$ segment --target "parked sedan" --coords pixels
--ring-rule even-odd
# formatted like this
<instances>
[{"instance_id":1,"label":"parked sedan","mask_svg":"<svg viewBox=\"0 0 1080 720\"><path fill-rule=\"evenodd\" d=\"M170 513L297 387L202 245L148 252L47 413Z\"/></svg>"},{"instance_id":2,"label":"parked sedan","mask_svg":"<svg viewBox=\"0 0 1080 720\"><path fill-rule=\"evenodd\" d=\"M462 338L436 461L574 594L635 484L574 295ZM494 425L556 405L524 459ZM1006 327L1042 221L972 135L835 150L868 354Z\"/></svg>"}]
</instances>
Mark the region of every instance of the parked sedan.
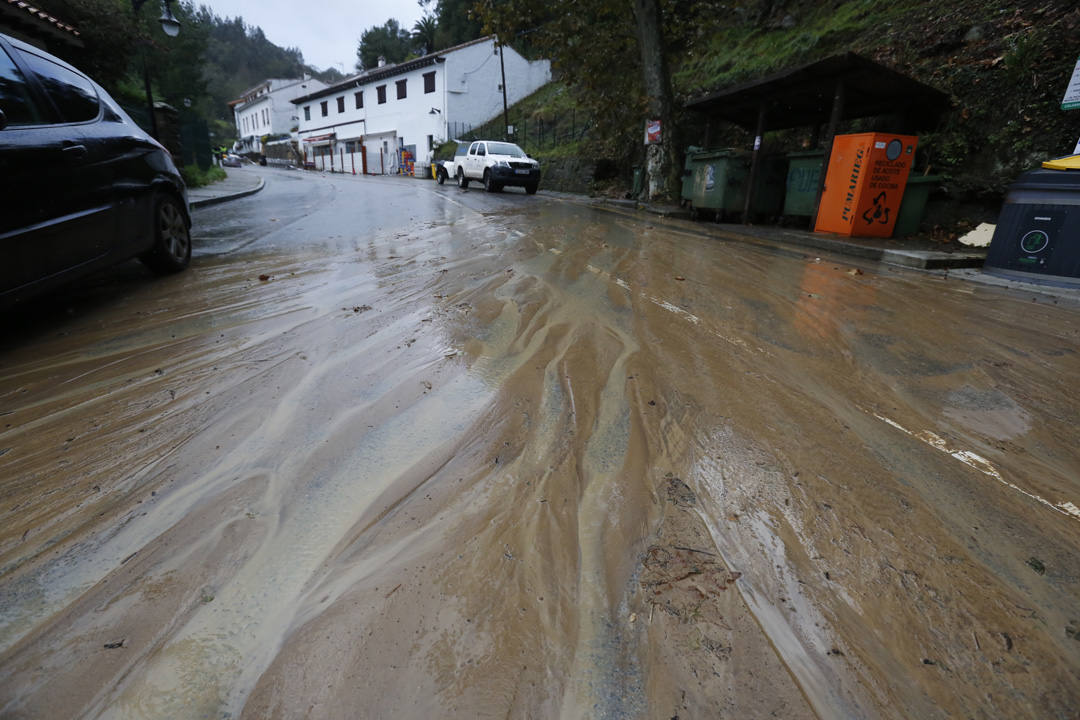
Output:
<instances>
[{"instance_id":1,"label":"parked sedan","mask_svg":"<svg viewBox=\"0 0 1080 720\"><path fill-rule=\"evenodd\" d=\"M190 216L184 184L167 150L138 127L100 86L64 61L0 33L0 193L4 210L0 214L0 306L8 306L100 268L138 256L155 273L173 273L187 268L191 257Z\"/></svg>"}]
</instances>

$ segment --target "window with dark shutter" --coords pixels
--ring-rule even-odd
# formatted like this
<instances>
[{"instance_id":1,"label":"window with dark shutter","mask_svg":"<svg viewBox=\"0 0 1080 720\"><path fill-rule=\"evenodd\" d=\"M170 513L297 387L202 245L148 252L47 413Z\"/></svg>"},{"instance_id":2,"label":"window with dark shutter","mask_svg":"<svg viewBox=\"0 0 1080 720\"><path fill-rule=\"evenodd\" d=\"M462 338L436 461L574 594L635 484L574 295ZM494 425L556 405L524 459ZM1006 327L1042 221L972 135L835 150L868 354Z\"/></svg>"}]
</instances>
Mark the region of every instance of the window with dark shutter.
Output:
<instances>
[{"instance_id":1,"label":"window with dark shutter","mask_svg":"<svg viewBox=\"0 0 1080 720\"><path fill-rule=\"evenodd\" d=\"M344 96L342 96L337 98L337 112L342 114L345 110L345 100Z\"/></svg>"},{"instance_id":2,"label":"window with dark shutter","mask_svg":"<svg viewBox=\"0 0 1080 720\"><path fill-rule=\"evenodd\" d=\"M323 101L320 103L321 115L324 117L328 116L328 101Z\"/></svg>"},{"instance_id":3,"label":"window with dark shutter","mask_svg":"<svg viewBox=\"0 0 1080 720\"><path fill-rule=\"evenodd\" d=\"M305 106L304 109L304 117L305 121L310 121L311 117L311 115L310 110L311 110L310 106Z\"/></svg>"},{"instance_id":4,"label":"window with dark shutter","mask_svg":"<svg viewBox=\"0 0 1080 720\"><path fill-rule=\"evenodd\" d=\"M435 72L434 71L423 74L424 88L424 93L427 94L435 91Z\"/></svg>"},{"instance_id":5,"label":"window with dark shutter","mask_svg":"<svg viewBox=\"0 0 1080 720\"><path fill-rule=\"evenodd\" d=\"M406 86L407 80L401 80L397 81L396 80L397 99L406 99Z\"/></svg>"},{"instance_id":6,"label":"window with dark shutter","mask_svg":"<svg viewBox=\"0 0 1080 720\"><path fill-rule=\"evenodd\" d=\"M355 109L363 109L363 92L361 91L355 93L354 95Z\"/></svg>"},{"instance_id":7,"label":"window with dark shutter","mask_svg":"<svg viewBox=\"0 0 1080 720\"><path fill-rule=\"evenodd\" d=\"M384 104L386 101L386 85L376 86L377 96L377 100L378 104Z\"/></svg>"}]
</instances>

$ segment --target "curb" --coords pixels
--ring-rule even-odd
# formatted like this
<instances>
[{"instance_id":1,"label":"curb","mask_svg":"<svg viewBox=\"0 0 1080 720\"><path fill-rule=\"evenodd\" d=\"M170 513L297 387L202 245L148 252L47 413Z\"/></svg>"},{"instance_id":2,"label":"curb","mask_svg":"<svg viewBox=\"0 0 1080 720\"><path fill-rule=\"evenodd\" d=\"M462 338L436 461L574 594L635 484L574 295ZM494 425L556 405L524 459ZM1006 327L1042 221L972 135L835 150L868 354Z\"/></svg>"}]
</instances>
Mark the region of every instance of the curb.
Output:
<instances>
[{"instance_id":1,"label":"curb","mask_svg":"<svg viewBox=\"0 0 1080 720\"><path fill-rule=\"evenodd\" d=\"M201 199L199 200L189 201L189 207L193 209L218 204L252 195L262 190L265 186L265 179L260 178L259 183L256 187L246 190L226 195Z\"/></svg>"}]
</instances>

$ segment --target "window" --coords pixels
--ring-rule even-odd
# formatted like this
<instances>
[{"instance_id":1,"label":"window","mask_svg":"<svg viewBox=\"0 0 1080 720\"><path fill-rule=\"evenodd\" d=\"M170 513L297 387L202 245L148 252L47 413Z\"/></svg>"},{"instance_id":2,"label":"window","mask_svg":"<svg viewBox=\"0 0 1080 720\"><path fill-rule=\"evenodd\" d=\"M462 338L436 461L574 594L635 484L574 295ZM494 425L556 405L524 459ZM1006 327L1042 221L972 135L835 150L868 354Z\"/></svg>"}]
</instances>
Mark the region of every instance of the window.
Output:
<instances>
[{"instance_id":1,"label":"window","mask_svg":"<svg viewBox=\"0 0 1080 720\"><path fill-rule=\"evenodd\" d=\"M326 117L328 114L328 101L322 101L320 104L321 116Z\"/></svg>"},{"instance_id":2,"label":"window","mask_svg":"<svg viewBox=\"0 0 1080 720\"><path fill-rule=\"evenodd\" d=\"M13 125L38 124L45 122L33 102L29 88L24 77L4 51L0 48L0 106L6 117L8 123Z\"/></svg>"},{"instance_id":3,"label":"window","mask_svg":"<svg viewBox=\"0 0 1080 720\"><path fill-rule=\"evenodd\" d=\"M435 91L435 72L434 71L423 74L424 88L424 93L427 94Z\"/></svg>"},{"instance_id":4,"label":"window","mask_svg":"<svg viewBox=\"0 0 1080 720\"><path fill-rule=\"evenodd\" d=\"M486 147L483 143L479 143L477 148L476 155L479 156L486 156Z\"/></svg>"},{"instance_id":5,"label":"window","mask_svg":"<svg viewBox=\"0 0 1080 720\"><path fill-rule=\"evenodd\" d=\"M268 108L263 110L264 118L264 124L269 126L270 122L270 116Z\"/></svg>"},{"instance_id":6,"label":"window","mask_svg":"<svg viewBox=\"0 0 1080 720\"><path fill-rule=\"evenodd\" d=\"M305 106L303 110L304 110L304 117L305 121L310 121L311 119L311 112L310 114L311 107L309 106Z\"/></svg>"},{"instance_id":7,"label":"window","mask_svg":"<svg viewBox=\"0 0 1080 720\"><path fill-rule=\"evenodd\" d=\"M433 135L427 135L427 148L429 152L434 149L433 148Z\"/></svg>"},{"instance_id":8,"label":"window","mask_svg":"<svg viewBox=\"0 0 1080 720\"><path fill-rule=\"evenodd\" d=\"M386 85L376 86L377 96L377 100L378 104L385 104L386 100Z\"/></svg>"},{"instance_id":9,"label":"window","mask_svg":"<svg viewBox=\"0 0 1080 720\"><path fill-rule=\"evenodd\" d=\"M406 86L407 80L403 79L396 82L397 99L402 99L406 98Z\"/></svg>"},{"instance_id":10,"label":"window","mask_svg":"<svg viewBox=\"0 0 1080 720\"><path fill-rule=\"evenodd\" d=\"M354 97L355 109L363 109L363 92L361 91L354 93Z\"/></svg>"},{"instance_id":11,"label":"window","mask_svg":"<svg viewBox=\"0 0 1080 720\"><path fill-rule=\"evenodd\" d=\"M344 96L342 96L337 98L337 112L342 114L345 110L345 100Z\"/></svg>"},{"instance_id":12,"label":"window","mask_svg":"<svg viewBox=\"0 0 1080 720\"><path fill-rule=\"evenodd\" d=\"M474 143L470 146L468 154L471 156L475 156L477 153L477 149L479 145L479 143Z\"/></svg>"},{"instance_id":13,"label":"window","mask_svg":"<svg viewBox=\"0 0 1080 720\"><path fill-rule=\"evenodd\" d=\"M55 63L31 53L18 51L21 57L43 84L47 93L59 111L63 122L84 122L92 120L98 116L99 110L97 95L90 81L84 77Z\"/></svg>"}]
</instances>

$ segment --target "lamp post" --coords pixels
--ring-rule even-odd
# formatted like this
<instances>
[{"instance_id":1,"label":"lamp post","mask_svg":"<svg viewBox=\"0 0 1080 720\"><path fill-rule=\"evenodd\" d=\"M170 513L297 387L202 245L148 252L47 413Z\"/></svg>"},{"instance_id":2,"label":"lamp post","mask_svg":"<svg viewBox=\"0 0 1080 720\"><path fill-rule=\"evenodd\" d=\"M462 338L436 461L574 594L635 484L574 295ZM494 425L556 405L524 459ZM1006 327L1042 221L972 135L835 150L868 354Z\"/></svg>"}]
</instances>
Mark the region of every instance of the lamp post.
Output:
<instances>
[{"instance_id":1,"label":"lamp post","mask_svg":"<svg viewBox=\"0 0 1080 720\"><path fill-rule=\"evenodd\" d=\"M148 65L146 54L144 49L143 60L143 66L144 84L152 136L158 141L159 133L155 111ZM162 14L159 19L163 32L170 37L178 36L180 29L180 24L173 14L170 7L172 0L161 0ZM147 0L131 0L133 12L133 17L137 18L138 13Z\"/></svg>"}]
</instances>

